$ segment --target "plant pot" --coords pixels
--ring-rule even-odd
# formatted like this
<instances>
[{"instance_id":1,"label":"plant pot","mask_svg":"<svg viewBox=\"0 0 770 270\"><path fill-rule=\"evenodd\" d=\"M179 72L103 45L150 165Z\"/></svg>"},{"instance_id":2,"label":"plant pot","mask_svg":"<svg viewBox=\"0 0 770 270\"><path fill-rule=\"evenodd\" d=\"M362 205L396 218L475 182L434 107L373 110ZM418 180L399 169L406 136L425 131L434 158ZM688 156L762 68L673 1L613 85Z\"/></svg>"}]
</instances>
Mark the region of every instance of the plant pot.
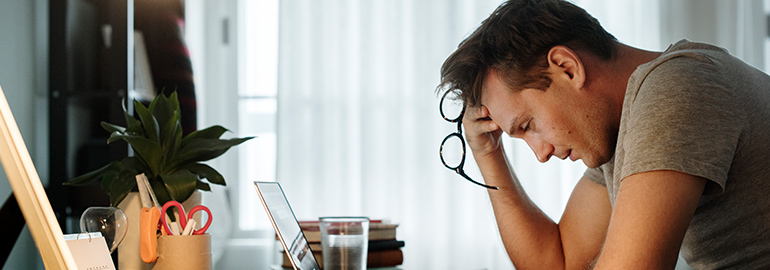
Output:
<instances>
[{"instance_id":1,"label":"plant pot","mask_svg":"<svg viewBox=\"0 0 770 270\"><path fill-rule=\"evenodd\" d=\"M153 264L144 263L141 258L140 251L139 223L141 208L141 201L138 192L130 192L122 202L118 206L126 215L128 222L128 227L126 235L117 250L118 254L118 269L151 269ZM182 204L185 209L189 209L201 203L201 192L197 190ZM201 217L199 213L195 213L194 218L200 224Z\"/></svg>"},{"instance_id":2,"label":"plant pot","mask_svg":"<svg viewBox=\"0 0 770 270\"><path fill-rule=\"evenodd\" d=\"M178 269L193 270L212 270L212 260L211 237L210 233L209 234L195 235L175 236L163 235L158 238L158 258L151 270L174 270Z\"/></svg>"}]
</instances>

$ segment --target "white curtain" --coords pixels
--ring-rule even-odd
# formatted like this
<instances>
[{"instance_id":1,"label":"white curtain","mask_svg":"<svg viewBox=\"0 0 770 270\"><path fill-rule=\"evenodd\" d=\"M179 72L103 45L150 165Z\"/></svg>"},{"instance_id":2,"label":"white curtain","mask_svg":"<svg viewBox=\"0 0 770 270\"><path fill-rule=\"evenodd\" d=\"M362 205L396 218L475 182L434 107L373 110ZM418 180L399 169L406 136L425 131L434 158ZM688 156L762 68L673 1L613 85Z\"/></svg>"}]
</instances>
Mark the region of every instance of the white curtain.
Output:
<instances>
[{"instance_id":1,"label":"white curtain","mask_svg":"<svg viewBox=\"0 0 770 270\"><path fill-rule=\"evenodd\" d=\"M574 2L584 8L598 19L609 32L613 34L622 42L648 50L664 50L670 45L684 38L694 41L710 43L723 47L746 62L760 69L765 69L764 64L765 47L767 34L766 6L763 0L737 0L733 1L713 0L678 0L672 1L650 0L621 0L617 1L599 0L575 0Z\"/></svg>"},{"instance_id":2,"label":"white curtain","mask_svg":"<svg viewBox=\"0 0 770 270\"><path fill-rule=\"evenodd\" d=\"M285 0L280 2L280 21L278 101L278 141L277 180L282 183L299 219L310 219L331 215L364 215L378 219L387 219L399 224L398 239L406 241L404 269L513 269L500 241L486 191L443 167L438 156L439 143L456 127L441 119L438 112L438 98L434 92L439 80L439 69L444 60L456 47L501 1L451 0L378 0L366 1L344 0ZM704 27L702 23L691 23L691 19L707 20L722 17L693 12L694 8L710 4L709 14L724 14L730 10L734 27L721 30L723 40L732 40L737 47L757 58L753 33L744 30L757 28L745 21L742 13L751 12L757 1L641 1L580 0L576 2L598 18L608 30L625 43L651 50L663 50L670 43L682 38L672 25L683 25L682 31L695 31ZM554 160L540 165L525 143L506 139L508 154L528 193L549 216L558 220L571 190L584 169L582 164ZM473 179L482 180L469 153L465 169Z\"/></svg>"},{"instance_id":3,"label":"white curtain","mask_svg":"<svg viewBox=\"0 0 770 270\"><path fill-rule=\"evenodd\" d=\"M399 223L398 238L406 242L404 269L505 269L511 266L498 237L485 190L470 183L443 167L438 156L439 142L456 127L442 120L438 113L438 99L434 91L438 83L440 65L462 39L499 4L499 0L485 1L395 1L387 0L365 1L340 0L334 1L290 0L280 2L278 141L277 180L283 184L300 219L312 219L327 215L363 215Z\"/></svg>"},{"instance_id":4,"label":"white curtain","mask_svg":"<svg viewBox=\"0 0 770 270\"><path fill-rule=\"evenodd\" d=\"M762 0L748 0L728 1L710 0L706 1L690 0L681 0L677 1L666 1L665 5L661 10L661 28L662 41L673 42L682 38L716 44L725 48L733 54L748 63L760 69L764 69L765 41L767 34L767 23L764 6Z\"/></svg>"},{"instance_id":5,"label":"white curtain","mask_svg":"<svg viewBox=\"0 0 770 270\"><path fill-rule=\"evenodd\" d=\"M441 0L419 1L359 1L345 0L331 1L290 0L281 2L280 13L278 116L278 162L277 178L284 186L295 211L302 220L328 215L364 215L379 219L388 219L399 224L398 238L406 241L404 269L512 269L498 235L486 190L468 182L442 165L438 155L439 144L456 126L443 120L438 113L438 98L434 91L439 81L439 67L461 40L495 9L501 1L451 1ZM539 195L533 197L557 218L569 191L583 169L566 163L538 164L528 146L511 144L507 147L512 152L514 162L524 178L531 179L524 185ZM469 153L466 169L473 179L482 180Z\"/></svg>"}]
</instances>

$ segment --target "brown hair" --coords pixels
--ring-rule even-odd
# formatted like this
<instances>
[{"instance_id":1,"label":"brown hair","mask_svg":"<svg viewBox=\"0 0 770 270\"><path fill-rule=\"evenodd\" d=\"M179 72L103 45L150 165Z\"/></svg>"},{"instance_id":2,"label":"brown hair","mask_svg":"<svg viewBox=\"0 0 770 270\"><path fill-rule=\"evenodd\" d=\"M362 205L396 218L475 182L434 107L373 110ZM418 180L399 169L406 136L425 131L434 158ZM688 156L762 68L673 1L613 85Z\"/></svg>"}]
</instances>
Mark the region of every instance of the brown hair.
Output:
<instances>
[{"instance_id":1,"label":"brown hair","mask_svg":"<svg viewBox=\"0 0 770 270\"><path fill-rule=\"evenodd\" d=\"M544 90L550 85L551 81L545 70L548 66L546 58L549 50L554 46L563 45L575 50L585 50L605 60L609 60L614 56L617 39L602 28L597 20L580 7L563 0L509 0L500 5L472 34L460 43L457 50L447 58L441 69L441 82L436 91L455 91L465 103L474 106L480 105L482 83L489 69L494 69L500 73L502 81L512 89L534 88Z\"/></svg>"}]
</instances>

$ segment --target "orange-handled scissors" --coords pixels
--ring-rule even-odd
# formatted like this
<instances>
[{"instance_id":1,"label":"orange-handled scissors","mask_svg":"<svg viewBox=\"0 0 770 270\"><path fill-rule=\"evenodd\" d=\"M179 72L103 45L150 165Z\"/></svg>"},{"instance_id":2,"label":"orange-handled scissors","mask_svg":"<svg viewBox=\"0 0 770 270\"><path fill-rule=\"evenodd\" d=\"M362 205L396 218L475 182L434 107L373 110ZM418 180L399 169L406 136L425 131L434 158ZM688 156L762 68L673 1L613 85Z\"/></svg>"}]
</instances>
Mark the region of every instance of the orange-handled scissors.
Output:
<instances>
[{"instance_id":1,"label":"orange-handled scissors","mask_svg":"<svg viewBox=\"0 0 770 270\"><path fill-rule=\"evenodd\" d=\"M201 205L196 206L191 209L189 213L185 214L185 210L181 204L177 201L167 201L163 206L161 212L161 224L168 235L174 235L171 230L167 219L165 214L170 207L176 207L178 211L179 215L179 222L182 228L184 228L187 226L188 220L192 220L195 213L199 211L205 211L208 215L207 222L202 228L193 230L193 235L199 235L204 234L210 225L213 219L213 217L209 208L205 206Z\"/></svg>"},{"instance_id":2,"label":"orange-handled scissors","mask_svg":"<svg viewBox=\"0 0 770 270\"><path fill-rule=\"evenodd\" d=\"M142 260L146 263L151 263L157 260L157 240L158 224L160 216L160 210L156 207L143 207L140 214L140 253Z\"/></svg>"}]
</instances>

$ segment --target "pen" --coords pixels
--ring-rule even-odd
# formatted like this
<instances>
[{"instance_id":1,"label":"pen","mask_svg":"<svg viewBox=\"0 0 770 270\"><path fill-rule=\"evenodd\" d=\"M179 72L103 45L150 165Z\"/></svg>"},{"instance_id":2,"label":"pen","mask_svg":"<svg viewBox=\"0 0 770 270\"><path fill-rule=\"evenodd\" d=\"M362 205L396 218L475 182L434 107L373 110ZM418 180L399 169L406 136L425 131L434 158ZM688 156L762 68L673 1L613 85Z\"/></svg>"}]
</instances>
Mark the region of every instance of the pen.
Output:
<instances>
[{"instance_id":1,"label":"pen","mask_svg":"<svg viewBox=\"0 0 770 270\"><path fill-rule=\"evenodd\" d=\"M194 228L197 224L197 223L194 219L190 219L192 220L189 220L184 229L182 235L192 235Z\"/></svg>"},{"instance_id":2,"label":"pen","mask_svg":"<svg viewBox=\"0 0 770 270\"><path fill-rule=\"evenodd\" d=\"M180 235L179 230L179 225L178 227L177 222L171 222L169 225L171 231L171 235Z\"/></svg>"}]
</instances>

